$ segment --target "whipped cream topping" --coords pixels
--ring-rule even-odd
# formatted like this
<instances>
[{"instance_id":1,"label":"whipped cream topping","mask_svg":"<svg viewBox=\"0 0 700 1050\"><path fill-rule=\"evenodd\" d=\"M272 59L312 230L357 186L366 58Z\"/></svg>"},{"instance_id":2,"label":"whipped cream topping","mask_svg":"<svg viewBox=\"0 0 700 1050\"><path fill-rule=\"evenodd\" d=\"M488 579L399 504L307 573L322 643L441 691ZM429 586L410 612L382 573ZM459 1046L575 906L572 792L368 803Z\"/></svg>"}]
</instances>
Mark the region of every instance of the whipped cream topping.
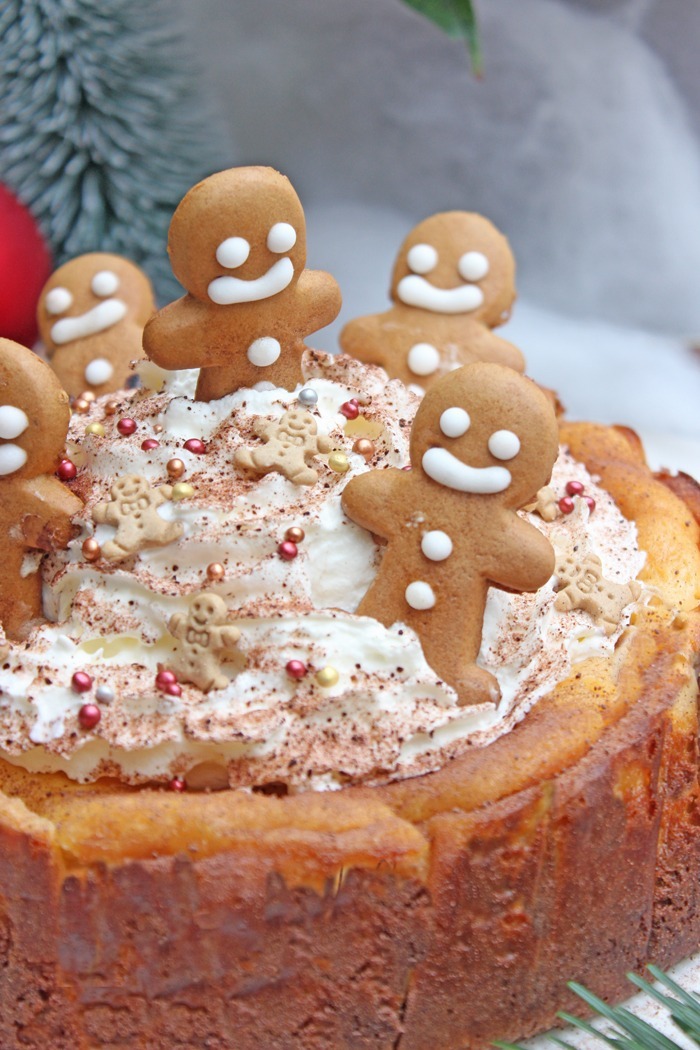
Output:
<instances>
[{"instance_id":1,"label":"whipped cream topping","mask_svg":"<svg viewBox=\"0 0 700 1050\"><path fill-rule=\"evenodd\" d=\"M389 628L354 612L376 571L382 551L371 535L344 517L339 498L348 479L371 468L407 465L410 425L419 401L398 381L388 382L382 370L345 358L308 353L304 360L305 384L319 395L313 411L319 431L347 454L350 467L344 475L330 470L327 455L315 459L320 478L314 486L296 486L277 473L251 479L233 468L235 449L257 443L252 427L257 415L278 420L297 395L280 389L242 390L212 403L193 401L196 372L167 374L146 361L139 367L144 387L122 397L115 415L104 415L105 397L71 423L69 454L81 470L73 487L86 502L79 536L66 550L47 557L43 563L45 611L54 622L38 629L24 646L12 646L0 671L0 752L9 760L35 771L61 770L81 782L112 774L134 784L181 775L197 780L197 768L239 787L285 784L289 790L326 789L361 782L372 784L432 771L468 747L487 744L522 719L535 701L568 674L573 661L611 651L629 616L609 638L584 611L556 612L554 579L532 596L490 590L479 662L497 676L502 692L500 705L460 708L455 693L427 666L417 636L400 622ZM161 507L162 517L183 522L183 537L167 546L145 550L123 562L85 561L81 550L84 539L94 536L101 545L115 533L111 526L92 524L92 507L107 499L115 476L140 473L155 485L168 483L166 464L173 456L182 459L193 497ZM230 684L206 694L183 682L181 697L167 696L154 684L158 667L166 667L175 644L166 627L172 613L187 611L188 596L206 590L220 594L241 632L240 659L224 666ZM562 450L551 485L560 496L568 480L580 480L598 504L590 518L582 500L576 513L548 524L534 514L527 517L562 550L577 546L599 554L607 577L623 584L636 577L645 560L636 543L636 531L581 466ZM74 671L85 671L114 698L100 702L102 718L93 730L80 729L77 711L95 694L77 694L70 686ZM289 526L300 526L306 535L293 562L281 559L276 549ZM369 463L351 448L359 436L371 437L377 451ZM360 399L361 418L349 423L338 409L352 397ZM284 667L293 658L307 664L308 674L300 680L291 679ZM339 673L335 685L322 687L315 673L328 665ZM115 423L126 415L137 423L135 434L121 438ZM205 568L214 561L225 566L224 580L209 583ZM207 451L200 456L182 447L188 438L203 439ZM85 435L85 425L97 419L104 424L106 436ZM143 451L140 442L154 436L160 447Z\"/></svg>"}]
</instances>

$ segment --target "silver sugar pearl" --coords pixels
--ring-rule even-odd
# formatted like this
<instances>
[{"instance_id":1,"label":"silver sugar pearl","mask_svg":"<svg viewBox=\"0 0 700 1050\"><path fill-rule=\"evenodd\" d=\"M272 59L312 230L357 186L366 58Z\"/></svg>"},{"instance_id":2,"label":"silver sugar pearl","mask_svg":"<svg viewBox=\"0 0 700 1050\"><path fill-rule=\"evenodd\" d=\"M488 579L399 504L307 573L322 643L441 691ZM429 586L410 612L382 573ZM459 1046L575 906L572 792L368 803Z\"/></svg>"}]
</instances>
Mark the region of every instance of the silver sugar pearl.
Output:
<instances>
[{"instance_id":1,"label":"silver sugar pearl","mask_svg":"<svg viewBox=\"0 0 700 1050\"><path fill-rule=\"evenodd\" d=\"M297 396L297 400L302 404L308 407L316 405L318 401L318 395L316 391L310 388L303 388Z\"/></svg>"},{"instance_id":2,"label":"silver sugar pearl","mask_svg":"<svg viewBox=\"0 0 700 1050\"><path fill-rule=\"evenodd\" d=\"M113 690L109 686L101 685L96 689L95 694L96 700L102 703L107 704L111 703L114 699L115 695Z\"/></svg>"}]
</instances>

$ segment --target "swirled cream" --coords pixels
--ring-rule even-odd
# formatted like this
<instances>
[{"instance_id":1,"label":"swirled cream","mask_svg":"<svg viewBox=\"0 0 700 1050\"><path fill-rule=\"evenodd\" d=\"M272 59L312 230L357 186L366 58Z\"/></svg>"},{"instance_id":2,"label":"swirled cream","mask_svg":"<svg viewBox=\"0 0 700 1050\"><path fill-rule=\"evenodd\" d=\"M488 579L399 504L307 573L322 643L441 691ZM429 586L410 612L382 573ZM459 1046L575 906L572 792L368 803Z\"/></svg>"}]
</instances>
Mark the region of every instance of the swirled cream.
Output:
<instances>
[{"instance_id":1,"label":"swirled cream","mask_svg":"<svg viewBox=\"0 0 700 1050\"><path fill-rule=\"evenodd\" d=\"M354 613L374 575L383 551L371 535L343 516L340 499L348 479L371 468L407 465L409 429L419 400L397 381L388 382L382 370L342 357L306 354L304 384L319 396L314 412L319 432L347 454L349 469L344 475L329 469L327 454L315 459L320 478L314 486L295 485L280 474L248 477L232 466L237 447L255 443L255 417L279 419L297 395L280 389L242 390L211 403L193 401L195 373L167 375L146 362L141 368L145 387L122 397L114 415L105 415L106 397L71 422L69 453L80 469L74 488L85 501L80 534L67 549L43 560L44 606L52 622L35 631L25 646L11 646L0 673L0 751L6 759L35 771L61 770L81 782L112 774L134 784L183 776L195 783L200 773L242 788L282 783L290 790L325 789L361 782L372 784L432 771L468 747L487 744L514 725L582 657L611 651L629 615L609 637L582 610L556 611L554 578L536 594L516 595L490 590L479 662L497 676L503 693L499 706L459 707L455 694L427 665L416 635L399 622L388 628ZM93 523L92 508L106 500L115 477L138 473L154 485L168 484L166 463L175 456L183 460L192 498L162 505L161 516L182 523L181 539L116 562L84 560L82 543L93 536L101 545L115 534L111 525ZM168 696L155 685L158 669L167 666L176 644L167 627L173 613L186 613L189 597L204 590L220 594L241 634L240 658L222 666L229 684L206 694L183 681L181 696ZM590 519L583 503L573 516L547 524L533 513L527 517L559 547L582 545L600 555L606 577L622 584L635 578L643 565L635 530L582 467L562 451L553 473L552 488L561 495L568 480L580 480L598 504ZM291 525L306 533L294 560L281 559L277 547ZM81 729L77 715L84 701L98 697L100 722L91 730ZM77 694L70 686L75 671L86 671L94 681L93 694ZM377 450L369 463L352 449L359 436L370 436ZM361 417L349 424L339 408L352 397L360 399ZM328 665L338 673L334 685L320 685L315 674ZM137 422L134 434L120 437L116 423L125 415ZM294 680L285 669L291 659L305 663L307 675ZM212 562L224 566L223 580L211 583L205 571ZM189 438L201 438L207 449L201 456L183 448ZM85 433L86 423L100 420L106 436ZM155 449L140 447L147 437L159 441Z\"/></svg>"}]
</instances>

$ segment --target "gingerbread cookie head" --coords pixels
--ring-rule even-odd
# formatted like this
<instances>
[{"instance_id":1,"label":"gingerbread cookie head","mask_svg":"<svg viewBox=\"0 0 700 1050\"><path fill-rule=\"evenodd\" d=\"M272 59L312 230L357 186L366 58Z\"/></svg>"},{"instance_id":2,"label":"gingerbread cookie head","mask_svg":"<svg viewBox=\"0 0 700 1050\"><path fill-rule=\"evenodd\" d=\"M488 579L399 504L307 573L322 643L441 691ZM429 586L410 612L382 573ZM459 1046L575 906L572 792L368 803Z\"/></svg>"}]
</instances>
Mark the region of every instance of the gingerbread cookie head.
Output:
<instances>
[{"instance_id":1,"label":"gingerbread cookie head","mask_svg":"<svg viewBox=\"0 0 700 1050\"><path fill-rule=\"evenodd\" d=\"M393 301L441 315L468 315L489 327L495 327L507 318L515 297L515 262L506 238L485 218L477 214L457 211L435 214L416 226L409 234L400 249L394 268L390 293Z\"/></svg>"},{"instance_id":2,"label":"gingerbread cookie head","mask_svg":"<svg viewBox=\"0 0 700 1050\"><path fill-rule=\"evenodd\" d=\"M87 389L102 393L121 388L128 377L130 361L142 356L141 333L155 306L151 285L145 273L127 259L109 253L89 253L67 262L53 274L43 289L38 306L38 319L40 334L59 377L72 396Z\"/></svg>"},{"instance_id":3,"label":"gingerbread cookie head","mask_svg":"<svg viewBox=\"0 0 700 1050\"><path fill-rule=\"evenodd\" d=\"M64 451L70 416L69 399L52 370L30 350L7 339L0 339L0 478L33 478L53 473Z\"/></svg>"},{"instance_id":4,"label":"gingerbread cookie head","mask_svg":"<svg viewBox=\"0 0 700 1050\"><path fill-rule=\"evenodd\" d=\"M191 295L207 304L228 305L263 301L277 295L298 280L306 261L306 237L304 213L297 195L288 179L273 169L265 167L244 167L220 172L199 183L189 191L175 212L170 227L168 249L174 274Z\"/></svg>"},{"instance_id":5,"label":"gingerbread cookie head","mask_svg":"<svg viewBox=\"0 0 700 1050\"><path fill-rule=\"evenodd\" d=\"M228 610L223 598L216 594L210 592L206 592L195 597L190 603L188 611L188 619L195 628L200 630L208 626L221 625L227 623Z\"/></svg>"},{"instance_id":6,"label":"gingerbread cookie head","mask_svg":"<svg viewBox=\"0 0 700 1050\"><path fill-rule=\"evenodd\" d=\"M487 495L504 506L515 509L524 506L549 480L558 449L558 430L555 416L548 398L535 383L504 366L486 362L477 362L449 373L432 386L418 410L411 433L410 452L413 469L420 469L439 485L457 492Z\"/></svg>"}]
</instances>

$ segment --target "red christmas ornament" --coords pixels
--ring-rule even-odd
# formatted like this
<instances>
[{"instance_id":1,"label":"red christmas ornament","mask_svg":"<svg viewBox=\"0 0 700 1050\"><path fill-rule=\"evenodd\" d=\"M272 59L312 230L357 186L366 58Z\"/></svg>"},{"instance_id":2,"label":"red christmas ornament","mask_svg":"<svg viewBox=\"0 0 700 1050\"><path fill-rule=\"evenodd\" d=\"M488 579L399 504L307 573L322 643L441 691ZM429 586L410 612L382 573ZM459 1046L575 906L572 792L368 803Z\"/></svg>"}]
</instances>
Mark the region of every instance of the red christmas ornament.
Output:
<instances>
[{"instance_id":1,"label":"red christmas ornament","mask_svg":"<svg viewBox=\"0 0 700 1050\"><path fill-rule=\"evenodd\" d=\"M182 792L186 790L186 783L184 779L177 776L172 778L169 782L168 786L171 791Z\"/></svg>"},{"instance_id":2,"label":"red christmas ornament","mask_svg":"<svg viewBox=\"0 0 700 1050\"><path fill-rule=\"evenodd\" d=\"M156 676L156 684L157 688L164 690L167 685L177 683L177 677L173 671L166 669L161 669Z\"/></svg>"},{"instance_id":3,"label":"red christmas ornament","mask_svg":"<svg viewBox=\"0 0 700 1050\"><path fill-rule=\"evenodd\" d=\"M580 481L572 480L566 483L566 491L569 496L579 496L583 494L584 490L584 485Z\"/></svg>"},{"instance_id":4,"label":"red christmas ornament","mask_svg":"<svg viewBox=\"0 0 700 1050\"><path fill-rule=\"evenodd\" d=\"M358 399L352 398L340 406L339 412L345 416L349 420L355 420L358 416L360 411Z\"/></svg>"},{"instance_id":5,"label":"red christmas ornament","mask_svg":"<svg viewBox=\"0 0 700 1050\"><path fill-rule=\"evenodd\" d=\"M176 697L180 697L182 694L182 689L180 685L176 682L171 682L164 686L163 690L167 696L168 695Z\"/></svg>"},{"instance_id":6,"label":"red christmas ornament","mask_svg":"<svg viewBox=\"0 0 700 1050\"><path fill-rule=\"evenodd\" d=\"M64 458L60 462L56 472L59 479L63 481L69 481L74 479L77 475L77 469L75 465L71 460Z\"/></svg>"},{"instance_id":7,"label":"red christmas ornament","mask_svg":"<svg viewBox=\"0 0 700 1050\"><path fill-rule=\"evenodd\" d=\"M563 496L558 502L558 506L560 510L563 514L571 514L573 511L575 506L574 502L572 498L568 496Z\"/></svg>"},{"instance_id":8,"label":"red christmas ornament","mask_svg":"<svg viewBox=\"0 0 700 1050\"><path fill-rule=\"evenodd\" d=\"M0 184L0 307L0 335L31 347L38 335L36 312L40 294L53 269L49 251L32 215L14 196L6 187Z\"/></svg>"},{"instance_id":9,"label":"red christmas ornament","mask_svg":"<svg viewBox=\"0 0 700 1050\"><path fill-rule=\"evenodd\" d=\"M135 432L137 425L135 421L128 417L124 417L117 422L117 431L123 436L130 436Z\"/></svg>"},{"instance_id":10,"label":"red christmas ornament","mask_svg":"<svg viewBox=\"0 0 700 1050\"><path fill-rule=\"evenodd\" d=\"M301 660L291 659L286 665L286 671L289 676L297 680L303 678L307 673L307 667Z\"/></svg>"},{"instance_id":11,"label":"red christmas ornament","mask_svg":"<svg viewBox=\"0 0 700 1050\"><path fill-rule=\"evenodd\" d=\"M156 448L161 447L159 441L153 438L149 438L144 440L141 444L141 449L145 451L150 451Z\"/></svg>"},{"instance_id":12,"label":"red christmas ornament","mask_svg":"<svg viewBox=\"0 0 700 1050\"><path fill-rule=\"evenodd\" d=\"M101 721L101 710L95 703L87 703L82 706L78 713L78 720L81 728L89 730L95 727Z\"/></svg>"},{"instance_id":13,"label":"red christmas ornament","mask_svg":"<svg viewBox=\"0 0 700 1050\"><path fill-rule=\"evenodd\" d=\"M93 686L93 678L87 673L78 671L74 673L71 680L71 684L74 691L80 693L90 691Z\"/></svg>"},{"instance_id":14,"label":"red christmas ornament","mask_svg":"<svg viewBox=\"0 0 700 1050\"><path fill-rule=\"evenodd\" d=\"M587 504L589 508L589 512L592 514L596 507L596 502L594 498L586 495L585 499Z\"/></svg>"},{"instance_id":15,"label":"red christmas ornament","mask_svg":"<svg viewBox=\"0 0 700 1050\"><path fill-rule=\"evenodd\" d=\"M278 545L278 553L283 560L290 561L297 557L298 551L297 544L289 540L285 540Z\"/></svg>"},{"instance_id":16,"label":"red christmas ornament","mask_svg":"<svg viewBox=\"0 0 700 1050\"><path fill-rule=\"evenodd\" d=\"M190 452L197 455L202 455L206 453L206 447L203 441L197 438L191 438L184 442L183 448Z\"/></svg>"}]
</instances>

